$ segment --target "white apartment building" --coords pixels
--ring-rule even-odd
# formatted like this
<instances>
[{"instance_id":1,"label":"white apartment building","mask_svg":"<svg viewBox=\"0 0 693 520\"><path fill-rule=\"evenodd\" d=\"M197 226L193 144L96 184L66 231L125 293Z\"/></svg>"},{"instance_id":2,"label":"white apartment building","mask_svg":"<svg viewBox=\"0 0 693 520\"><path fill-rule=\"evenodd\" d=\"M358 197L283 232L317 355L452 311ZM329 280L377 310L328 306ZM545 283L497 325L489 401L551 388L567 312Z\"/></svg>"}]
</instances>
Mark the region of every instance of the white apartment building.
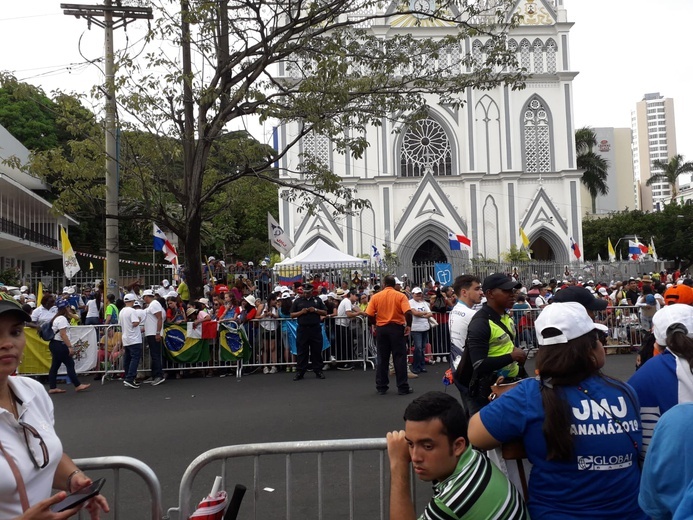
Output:
<instances>
[{"instance_id":1,"label":"white apartment building","mask_svg":"<svg viewBox=\"0 0 693 520\"><path fill-rule=\"evenodd\" d=\"M673 98L663 98L658 92L645 94L643 100L637 103L635 109L631 114L633 161L634 181L634 189L636 201L636 208L646 211L655 210L662 203L671 197L671 186L667 183L655 183L648 187L646 183L649 178L660 170L652 170L652 163L658 159L666 162L670 158L677 154ZM689 179L682 179L682 183L686 183Z\"/></svg>"}]
</instances>

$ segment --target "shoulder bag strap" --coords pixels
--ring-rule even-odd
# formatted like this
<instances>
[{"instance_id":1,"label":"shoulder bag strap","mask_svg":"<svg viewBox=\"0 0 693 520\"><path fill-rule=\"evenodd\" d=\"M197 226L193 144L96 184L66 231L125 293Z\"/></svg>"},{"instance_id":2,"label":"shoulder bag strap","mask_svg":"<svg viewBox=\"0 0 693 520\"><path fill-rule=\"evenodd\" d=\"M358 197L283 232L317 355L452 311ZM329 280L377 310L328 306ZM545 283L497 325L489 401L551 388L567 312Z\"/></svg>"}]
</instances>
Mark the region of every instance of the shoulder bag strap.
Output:
<instances>
[{"instance_id":1,"label":"shoulder bag strap","mask_svg":"<svg viewBox=\"0 0 693 520\"><path fill-rule=\"evenodd\" d=\"M20 500L23 512L26 512L30 507L23 478L17 465L13 458L6 452L1 442L0 443L0 450L6 459L17 484L17 490L20 497Z\"/></svg>"}]
</instances>

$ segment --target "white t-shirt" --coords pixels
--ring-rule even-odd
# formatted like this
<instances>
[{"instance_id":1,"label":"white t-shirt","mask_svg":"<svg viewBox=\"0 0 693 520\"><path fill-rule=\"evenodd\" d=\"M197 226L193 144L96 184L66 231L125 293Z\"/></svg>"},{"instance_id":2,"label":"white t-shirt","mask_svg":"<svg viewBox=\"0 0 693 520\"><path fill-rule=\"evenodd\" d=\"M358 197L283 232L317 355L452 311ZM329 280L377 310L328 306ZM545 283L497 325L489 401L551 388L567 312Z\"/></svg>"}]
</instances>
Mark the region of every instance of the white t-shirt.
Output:
<instances>
[{"instance_id":1,"label":"white t-shirt","mask_svg":"<svg viewBox=\"0 0 693 520\"><path fill-rule=\"evenodd\" d=\"M96 299L89 299L86 304L87 308L87 313L86 318L98 318L99 316L99 307L97 303Z\"/></svg>"},{"instance_id":2,"label":"white t-shirt","mask_svg":"<svg viewBox=\"0 0 693 520\"><path fill-rule=\"evenodd\" d=\"M67 329L65 333L69 334L70 326L69 322L65 316L59 316L55 318L52 324L52 329L55 334L54 340L58 341L63 342L63 340L60 334L60 330Z\"/></svg>"},{"instance_id":3,"label":"white t-shirt","mask_svg":"<svg viewBox=\"0 0 693 520\"><path fill-rule=\"evenodd\" d=\"M63 452L61 443L54 429L54 411L52 402L42 385L32 379L19 376L8 377L9 386L22 404L17 403L20 420L36 428L46 445L49 455L49 463L44 469L36 470L29 455L22 429L9 411L0 407L0 436L4 448L15 461L24 481L29 502L32 506L52 495L52 486L55 472ZM0 518L15 518L23 515L15 479L4 456L0 455ZM29 435L29 442L37 456L37 462L41 465L43 456L37 439Z\"/></svg>"},{"instance_id":4,"label":"white t-shirt","mask_svg":"<svg viewBox=\"0 0 693 520\"><path fill-rule=\"evenodd\" d=\"M145 336L152 336L162 332L163 327L163 323L165 319L165 311L159 302L155 299L150 302L145 310L144 329ZM162 327L157 330L157 313L161 313Z\"/></svg>"},{"instance_id":5,"label":"white t-shirt","mask_svg":"<svg viewBox=\"0 0 693 520\"><path fill-rule=\"evenodd\" d=\"M347 315L347 311L352 311L353 305L349 297L343 298L338 307L337 314L338 317L335 319L336 325L344 327L348 327L350 323L350 319Z\"/></svg>"},{"instance_id":6,"label":"white t-shirt","mask_svg":"<svg viewBox=\"0 0 693 520\"><path fill-rule=\"evenodd\" d=\"M121 326L122 336L122 342L124 346L132 345L142 343L142 336L139 325L141 320L140 316L137 310L132 307L126 306L121 310L119 318L119 325Z\"/></svg>"},{"instance_id":7,"label":"white t-shirt","mask_svg":"<svg viewBox=\"0 0 693 520\"><path fill-rule=\"evenodd\" d=\"M430 324L427 318L420 317L416 316L412 316L412 322L411 331L416 332L421 332L430 330ZM409 302L411 308L421 312L431 312L428 303L423 300L418 302L412 298Z\"/></svg>"},{"instance_id":8,"label":"white t-shirt","mask_svg":"<svg viewBox=\"0 0 693 520\"><path fill-rule=\"evenodd\" d=\"M547 305L549 303L548 302L545 297L544 297L540 295L536 297L535 302L535 306L540 309Z\"/></svg>"},{"instance_id":9,"label":"white t-shirt","mask_svg":"<svg viewBox=\"0 0 693 520\"><path fill-rule=\"evenodd\" d=\"M42 304L33 311L31 315L32 321L40 325L50 320L54 317L57 312L57 307L53 306L50 310L46 309Z\"/></svg>"},{"instance_id":10,"label":"white t-shirt","mask_svg":"<svg viewBox=\"0 0 693 520\"><path fill-rule=\"evenodd\" d=\"M470 309L463 301L458 301L450 313L448 325L450 334L451 346L451 363L454 370L458 366L465 348L469 323L478 309Z\"/></svg>"}]
</instances>

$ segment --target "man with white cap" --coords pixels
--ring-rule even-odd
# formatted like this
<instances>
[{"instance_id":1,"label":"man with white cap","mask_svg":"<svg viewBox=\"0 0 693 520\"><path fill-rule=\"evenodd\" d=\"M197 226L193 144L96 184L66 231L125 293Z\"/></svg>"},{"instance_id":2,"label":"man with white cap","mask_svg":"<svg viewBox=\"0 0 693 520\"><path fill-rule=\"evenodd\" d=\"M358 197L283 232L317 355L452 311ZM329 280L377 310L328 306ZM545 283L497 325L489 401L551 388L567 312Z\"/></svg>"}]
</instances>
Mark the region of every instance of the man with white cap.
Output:
<instances>
[{"instance_id":1,"label":"man with white cap","mask_svg":"<svg viewBox=\"0 0 693 520\"><path fill-rule=\"evenodd\" d=\"M140 330L140 317L133 305L138 298L133 294L128 292L123 299L125 306L120 312L119 323L122 333L122 343L125 349L124 362L125 375L124 386L134 389L138 389L140 385L136 382L137 370L142 352L142 334Z\"/></svg>"},{"instance_id":2,"label":"man with white cap","mask_svg":"<svg viewBox=\"0 0 693 520\"><path fill-rule=\"evenodd\" d=\"M169 280L165 279L161 281L161 287L156 290L157 294L163 298L166 298L168 293L172 290L171 287Z\"/></svg>"},{"instance_id":3,"label":"man with white cap","mask_svg":"<svg viewBox=\"0 0 693 520\"><path fill-rule=\"evenodd\" d=\"M142 295L146 306L145 310L146 314L144 322L144 331L145 339L149 348L151 363L151 377L143 382L150 383L155 386L165 382L162 365L162 334L165 311L154 295L153 290L145 290Z\"/></svg>"}]
</instances>

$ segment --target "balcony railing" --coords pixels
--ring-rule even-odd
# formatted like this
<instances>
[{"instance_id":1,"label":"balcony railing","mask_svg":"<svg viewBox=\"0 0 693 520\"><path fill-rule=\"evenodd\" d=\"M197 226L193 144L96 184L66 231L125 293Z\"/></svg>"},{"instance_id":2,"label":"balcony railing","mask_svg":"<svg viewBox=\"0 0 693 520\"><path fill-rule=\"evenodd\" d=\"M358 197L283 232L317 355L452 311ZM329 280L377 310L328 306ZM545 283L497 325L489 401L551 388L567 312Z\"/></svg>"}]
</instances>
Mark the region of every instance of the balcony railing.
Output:
<instances>
[{"instance_id":1,"label":"balcony railing","mask_svg":"<svg viewBox=\"0 0 693 520\"><path fill-rule=\"evenodd\" d=\"M0 232L6 233L25 240L53 248L58 248L58 243L57 239L52 238L29 228L19 225L4 218L0 218Z\"/></svg>"}]
</instances>

